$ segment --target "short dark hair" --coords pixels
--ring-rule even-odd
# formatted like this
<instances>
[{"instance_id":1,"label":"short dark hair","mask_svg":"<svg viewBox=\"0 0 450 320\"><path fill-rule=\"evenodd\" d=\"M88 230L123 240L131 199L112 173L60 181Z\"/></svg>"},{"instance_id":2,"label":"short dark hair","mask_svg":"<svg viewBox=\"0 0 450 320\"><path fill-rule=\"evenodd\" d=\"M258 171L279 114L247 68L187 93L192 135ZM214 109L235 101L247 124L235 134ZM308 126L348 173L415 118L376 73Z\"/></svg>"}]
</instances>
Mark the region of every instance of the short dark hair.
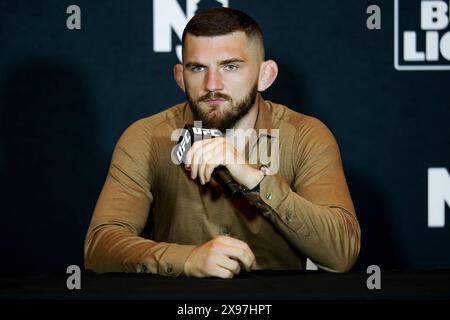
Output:
<instances>
[{"instance_id":1,"label":"short dark hair","mask_svg":"<svg viewBox=\"0 0 450 320\"><path fill-rule=\"evenodd\" d=\"M256 40L261 47L262 53L262 58L264 61L264 48L262 32L255 20L245 13L235 9L222 7L201 11L194 16L187 24L183 32L182 39L182 44L184 49L185 39L186 35L189 33L195 36L216 36L225 35L237 31L243 31L249 40Z\"/></svg>"}]
</instances>

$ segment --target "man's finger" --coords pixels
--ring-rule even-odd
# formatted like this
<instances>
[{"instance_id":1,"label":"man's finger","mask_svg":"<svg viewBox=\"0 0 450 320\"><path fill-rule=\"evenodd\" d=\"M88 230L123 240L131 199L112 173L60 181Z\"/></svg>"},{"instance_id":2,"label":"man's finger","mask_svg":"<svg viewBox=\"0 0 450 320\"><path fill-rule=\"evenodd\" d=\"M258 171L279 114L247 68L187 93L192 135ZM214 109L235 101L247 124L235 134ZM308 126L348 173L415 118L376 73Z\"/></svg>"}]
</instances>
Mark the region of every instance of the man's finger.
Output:
<instances>
[{"instance_id":1,"label":"man's finger","mask_svg":"<svg viewBox=\"0 0 450 320\"><path fill-rule=\"evenodd\" d=\"M237 247L242 249L249 255L251 262L252 260L251 265L255 263L256 263L256 258L250 247L245 242L235 238L227 236L221 236L217 239L222 243L232 247ZM246 263L246 269L248 269L248 265Z\"/></svg>"},{"instance_id":2,"label":"man's finger","mask_svg":"<svg viewBox=\"0 0 450 320\"><path fill-rule=\"evenodd\" d=\"M218 261L218 265L226 269L231 271L234 274L239 274L241 270L241 268L239 262L230 258L226 256L223 256L223 259L220 259L219 263Z\"/></svg>"},{"instance_id":3,"label":"man's finger","mask_svg":"<svg viewBox=\"0 0 450 320\"><path fill-rule=\"evenodd\" d=\"M212 170L216 167L215 162L215 158L214 149L211 150L207 151L203 153L203 157L202 162L199 166L198 169L198 175L200 179L202 184L205 184L209 179L208 173L211 168L208 168L212 166Z\"/></svg>"},{"instance_id":4,"label":"man's finger","mask_svg":"<svg viewBox=\"0 0 450 320\"><path fill-rule=\"evenodd\" d=\"M191 178L194 179L197 177L199 168L200 165L203 160L203 153L211 148L211 146L213 138L209 140L196 141L189 151L190 152L191 152L190 160L191 168Z\"/></svg>"},{"instance_id":5,"label":"man's finger","mask_svg":"<svg viewBox=\"0 0 450 320\"><path fill-rule=\"evenodd\" d=\"M215 273L210 276L216 276L220 278L226 279L230 279L233 278L234 274L234 273L227 269L226 268L218 267Z\"/></svg>"},{"instance_id":6,"label":"man's finger","mask_svg":"<svg viewBox=\"0 0 450 320\"><path fill-rule=\"evenodd\" d=\"M254 256L250 249L244 249L239 247L224 245L222 248L222 252L229 257L237 260L241 262L247 271L251 270L251 268L254 262Z\"/></svg>"}]
</instances>

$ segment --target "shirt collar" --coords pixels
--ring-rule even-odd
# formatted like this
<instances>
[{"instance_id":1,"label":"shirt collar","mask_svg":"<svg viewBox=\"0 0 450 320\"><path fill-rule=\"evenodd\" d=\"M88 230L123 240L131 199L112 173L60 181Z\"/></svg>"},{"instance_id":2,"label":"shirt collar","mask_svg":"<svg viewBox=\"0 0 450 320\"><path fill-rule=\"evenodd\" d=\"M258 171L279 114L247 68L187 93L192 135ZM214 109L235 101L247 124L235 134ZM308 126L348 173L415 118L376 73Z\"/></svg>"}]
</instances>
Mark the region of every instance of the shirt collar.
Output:
<instances>
[{"instance_id":1,"label":"shirt collar","mask_svg":"<svg viewBox=\"0 0 450 320\"><path fill-rule=\"evenodd\" d=\"M259 137L264 136L273 137L277 137L276 131L273 125L272 118L272 114L270 105L263 99L260 93L258 93L257 96L258 109L258 113L254 128L256 131Z\"/></svg>"}]
</instances>

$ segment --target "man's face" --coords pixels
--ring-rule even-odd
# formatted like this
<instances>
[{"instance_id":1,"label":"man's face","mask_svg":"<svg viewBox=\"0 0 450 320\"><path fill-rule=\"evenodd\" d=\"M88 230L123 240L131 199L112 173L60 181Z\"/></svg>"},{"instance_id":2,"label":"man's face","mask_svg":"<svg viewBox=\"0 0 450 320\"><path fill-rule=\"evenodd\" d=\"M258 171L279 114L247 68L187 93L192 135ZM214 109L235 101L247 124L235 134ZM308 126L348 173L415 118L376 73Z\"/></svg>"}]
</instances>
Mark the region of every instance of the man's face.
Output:
<instances>
[{"instance_id":1,"label":"man's face","mask_svg":"<svg viewBox=\"0 0 450 320\"><path fill-rule=\"evenodd\" d=\"M254 104L257 92L257 83L259 72L260 61L257 50L256 45L248 41L245 33L238 31L226 35L209 37L187 34L183 50L183 75L187 99L194 115L197 120L202 120L204 127L217 128L223 131L231 127L248 112Z\"/></svg>"}]
</instances>

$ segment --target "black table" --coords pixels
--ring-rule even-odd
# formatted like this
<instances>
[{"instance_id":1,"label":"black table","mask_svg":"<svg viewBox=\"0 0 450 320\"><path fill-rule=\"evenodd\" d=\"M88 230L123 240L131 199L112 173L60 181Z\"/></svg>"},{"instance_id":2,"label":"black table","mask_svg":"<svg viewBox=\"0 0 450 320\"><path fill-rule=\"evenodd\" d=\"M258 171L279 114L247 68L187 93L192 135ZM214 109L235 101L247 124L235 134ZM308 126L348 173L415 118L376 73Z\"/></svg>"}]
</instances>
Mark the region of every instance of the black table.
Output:
<instances>
[{"instance_id":1,"label":"black table","mask_svg":"<svg viewBox=\"0 0 450 320\"><path fill-rule=\"evenodd\" d=\"M238 299L251 300L390 300L428 300L441 299L450 300L450 270L406 271L381 271L381 289L368 290L366 282L370 275L363 272L353 272L342 274L337 274L320 271L253 271L249 273L243 273L232 279L206 278L202 279L165 277L151 274L130 274L120 273L98 274L87 272L81 273L81 289L69 290L66 285L68 274L29 275L21 274L0 274L0 300L90 300L94 299L133 300L234 300Z\"/></svg>"},{"instance_id":2,"label":"black table","mask_svg":"<svg viewBox=\"0 0 450 320\"><path fill-rule=\"evenodd\" d=\"M324 318L342 316L347 320L354 317L360 319L363 314L378 318L384 318L395 309L403 315L408 313L415 317L419 310L426 313L447 312L450 296L450 270L408 271L381 271L381 289L368 290L366 282L370 275L363 272L352 272L344 274L336 274L319 271L252 271L227 280L214 278L201 279L189 278L172 278L149 274L134 274L114 273L98 275L88 271L81 274L81 289L68 290L66 283L68 274L29 275L23 274L0 274L0 308L4 314L45 316L54 315L59 319L67 317L76 318L97 315L102 319L110 316L128 319L136 313L146 319L302 319L308 313L317 318Z\"/></svg>"}]
</instances>

